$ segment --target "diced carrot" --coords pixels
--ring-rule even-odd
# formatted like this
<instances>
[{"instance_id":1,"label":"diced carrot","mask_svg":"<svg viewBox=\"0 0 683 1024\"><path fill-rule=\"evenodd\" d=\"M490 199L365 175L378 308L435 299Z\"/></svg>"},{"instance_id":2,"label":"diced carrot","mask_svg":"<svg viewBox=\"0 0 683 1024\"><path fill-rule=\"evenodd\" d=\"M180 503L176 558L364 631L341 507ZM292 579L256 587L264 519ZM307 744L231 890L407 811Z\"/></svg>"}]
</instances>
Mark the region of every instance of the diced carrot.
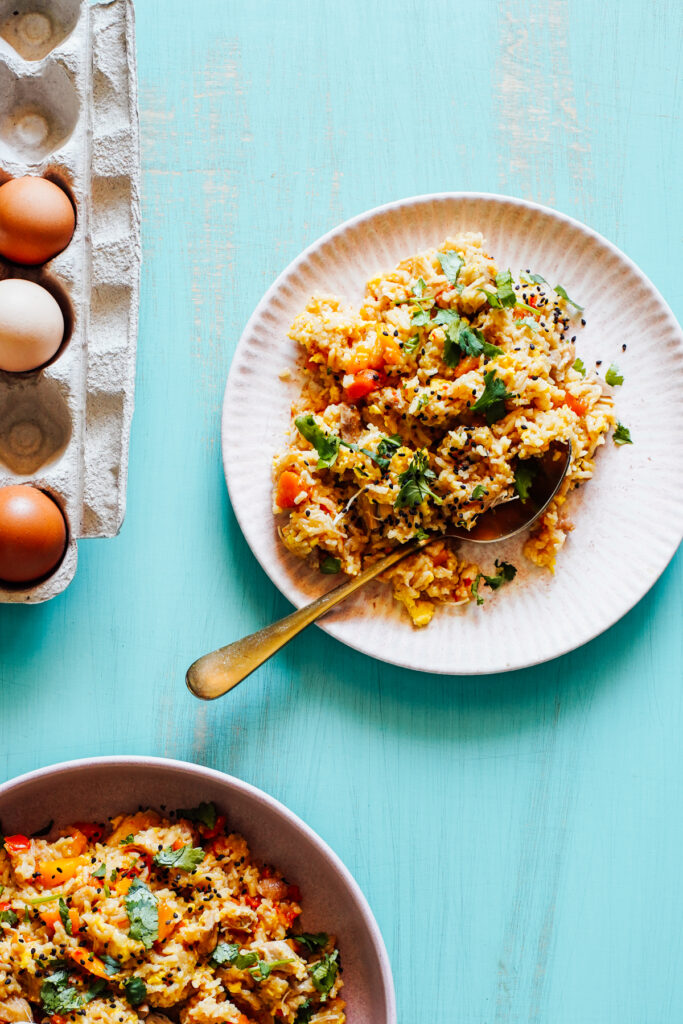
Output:
<instances>
[{"instance_id":1,"label":"diced carrot","mask_svg":"<svg viewBox=\"0 0 683 1024\"><path fill-rule=\"evenodd\" d=\"M346 396L350 402L357 402L382 386L382 377L377 371L367 369L355 374L352 382L346 389Z\"/></svg>"},{"instance_id":2,"label":"diced carrot","mask_svg":"<svg viewBox=\"0 0 683 1024\"><path fill-rule=\"evenodd\" d=\"M172 850L176 851L182 848L184 844L182 840L180 839L176 839L172 845Z\"/></svg>"},{"instance_id":3,"label":"diced carrot","mask_svg":"<svg viewBox=\"0 0 683 1024\"><path fill-rule=\"evenodd\" d=\"M567 406L579 416L584 416L587 411L587 407L586 403L577 398L569 392L566 391L564 400L562 404Z\"/></svg>"},{"instance_id":4,"label":"diced carrot","mask_svg":"<svg viewBox=\"0 0 683 1024\"><path fill-rule=\"evenodd\" d=\"M82 969L100 978L107 979L110 977L103 962L91 952L87 949L83 947L76 947L78 948L66 950L66 954Z\"/></svg>"},{"instance_id":5,"label":"diced carrot","mask_svg":"<svg viewBox=\"0 0 683 1024\"><path fill-rule=\"evenodd\" d=\"M172 909L164 899L160 899L158 903L158 942L161 943L172 934L175 929L177 923L174 919L174 913Z\"/></svg>"},{"instance_id":6,"label":"diced carrot","mask_svg":"<svg viewBox=\"0 0 683 1024\"><path fill-rule=\"evenodd\" d=\"M73 878L84 864L88 862L88 857L76 856L78 857L60 858L49 861L41 861L38 865L38 882L45 888L54 888Z\"/></svg>"},{"instance_id":7,"label":"diced carrot","mask_svg":"<svg viewBox=\"0 0 683 1024\"><path fill-rule=\"evenodd\" d=\"M45 925L54 932L57 923L61 918L59 911L56 909L45 909L38 914ZM71 924L72 935L77 936L81 933L79 913L75 908L69 908L69 916Z\"/></svg>"},{"instance_id":8,"label":"diced carrot","mask_svg":"<svg viewBox=\"0 0 683 1024\"><path fill-rule=\"evenodd\" d=\"M62 1015L54 1014L49 1017L51 1024L67 1024L67 1018Z\"/></svg>"},{"instance_id":9,"label":"diced carrot","mask_svg":"<svg viewBox=\"0 0 683 1024\"><path fill-rule=\"evenodd\" d=\"M281 475L278 481L276 496L277 505L283 509L295 507L295 499L304 489L302 486L300 477L294 472L290 470L285 470Z\"/></svg>"},{"instance_id":10,"label":"diced carrot","mask_svg":"<svg viewBox=\"0 0 683 1024\"><path fill-rule=\"evenodd\" d=\"M454 376L456 379L473 370L477 369L479 365L479 358L470 356L464 359L462 359L455 369Z\"/></svg>"},{"instance_id":11,"label":"diced carrot","mask_svg":"<svg viewBox=\"0 0 683 1024\"><path fill-rule=\"evenodd\" d=\"M402 358L402 351L395 337L391 336L383 338L383 362L387 365L395 365L401 362Z\"/></svg>"}]
</instances>

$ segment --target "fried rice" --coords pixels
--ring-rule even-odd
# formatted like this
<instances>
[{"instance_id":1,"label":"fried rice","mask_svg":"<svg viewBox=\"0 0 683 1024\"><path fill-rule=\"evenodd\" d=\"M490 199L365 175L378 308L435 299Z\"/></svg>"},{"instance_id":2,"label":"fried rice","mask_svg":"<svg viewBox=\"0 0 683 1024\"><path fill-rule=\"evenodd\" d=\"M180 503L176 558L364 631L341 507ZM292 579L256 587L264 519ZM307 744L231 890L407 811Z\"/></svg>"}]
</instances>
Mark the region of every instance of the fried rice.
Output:
<instances>
[{"instance_id":1,"label":"fried rice","mask_svg":"<svg viewBox=\"0 0 683 1024\"><path fill-rule=\"evenodd\" d=\"M297 923L301 912L299 889L288 883L274 867L255 864L244 837L226 832L224 818L208 803L165 819L152 809L114 818L105 825L80 823L62 831L54 841L17 835L5 838L0 853L0 1022L50 1021L54 1024L170 1024L306 1024L343 1024L345 1017L338 950L333 935L303 932Z\"/></svg>"},{"instance_id":2,"label":"fried rice","mask_svg":"<svg viewBox=\"0 0 683 1024\"><path fill-rule=\"evenodd\" d=\"M354 574L398 544L426 534L441 534L451 525L471 529L483 511L524 494L536 461L556 442L572 442L571 464L559 493L533 527L524 546L525 557L550 571L572 526L564 508L569 492L593 476L595 454L616 422L611 388L577 358L575 342L583 321L580 308L559 285L554 289L539 275L522 271L516 283L509 271L500 271L477 232L448 237L439 248L421 252L368 282L359 311L328 295L315 295L291 326L290 336L302 349L304 385L293 409L289 444L274 459L274 514L286 516L279 529L283 544L297 556L316 559L321 572ZM517 568L504 564L493 578L459 554L448 541L437 540L388 572L395 597L405 606L415 626L427 625L439 603L466 604L514 577Z\"/></svg>"}]
</instances>

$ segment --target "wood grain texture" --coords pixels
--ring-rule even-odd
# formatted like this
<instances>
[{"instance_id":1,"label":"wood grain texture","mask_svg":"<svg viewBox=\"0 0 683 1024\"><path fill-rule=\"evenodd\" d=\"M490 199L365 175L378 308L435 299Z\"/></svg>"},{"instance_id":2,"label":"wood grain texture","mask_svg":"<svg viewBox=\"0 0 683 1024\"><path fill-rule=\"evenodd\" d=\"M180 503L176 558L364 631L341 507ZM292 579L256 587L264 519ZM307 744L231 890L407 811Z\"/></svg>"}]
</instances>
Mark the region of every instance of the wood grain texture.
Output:
<instances>
[{"instance_id":1,"label":"wood grain texture","mask_svg":"<svg viewBox=\"0 0 683 1024\"><path fill-rule=\"evenodd\" d=\"M446 189L504 191L547 203L589 222L639 262L681 318L680 238L681 94L679 79L683 21L678 3L629 0L478 0L472 5L408 0L263 0L258 5L229 0L137 0L143 152L144 262L136 413L133 426L127 519L120 538L82 543L77 578L65 594L44 607L0 607L0 773L4 777L67 757L130 752L172 755L221 768L262 787L298 812L343 858L367 894L385 936L395 971L400 1020L479 1024L661 1024L683 1013L680 855L683 813L683 562L678 554L658 585L623 621L590 645L544 667L494 678L439 678L392 669L353 653L315 630L301 637L225 701L201 707L183 689L184 668L198 654L256 628L289 609L246 549L227 502L220 464L219 413L224 380L240 330L269 282L302 247L342 219L394 197Z\"/></svg>"}]
</instances>

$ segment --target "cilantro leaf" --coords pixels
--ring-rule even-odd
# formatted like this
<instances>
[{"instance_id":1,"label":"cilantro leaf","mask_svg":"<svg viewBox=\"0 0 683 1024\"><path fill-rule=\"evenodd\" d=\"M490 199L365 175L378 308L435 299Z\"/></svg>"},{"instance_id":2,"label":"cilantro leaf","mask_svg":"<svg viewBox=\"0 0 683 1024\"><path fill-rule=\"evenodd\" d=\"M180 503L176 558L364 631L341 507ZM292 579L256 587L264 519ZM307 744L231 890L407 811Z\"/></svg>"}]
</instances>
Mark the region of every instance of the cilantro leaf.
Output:
<instances>
[{"instance_id":1,"label":"cilantro leaf","mask_svg":"<svg viewBox=\"0 0 683 1024\"><path fill-rule=\"evenodd\" d=\"M490 358L503 353L502 349L485 341L484 335L481 331L466 324L457 316L449 323L446 330L446 338L444 344L444 361L446 365L452 368L458 365L463 355L479 358L482 354Z\"/></svg>"},{"instance_id":2,"label":"cilantro leaf","mask_svg":"<svg viewBox=\"0 0 683 1024\"><path fill-rule=\"evenodd\" d=\"M321 1001L325 1001L336 980L338 969L338 950L335 949L332 954L325 954L322 959L309 967L309 972L314 986L321 995Z\"/></svg>"},{"instance_id":3,"label":"cilantro leaf","mask_svg":"<svg viewBox=\"0 0 683 1024\"><path fill-rule=\"evenodd\" d=\"M502 418L506 415L505 400L514 397L513 393L508 392L503 381L497 377L494 370L486 373L484 379L485 386L483 392L471 408L472 412L484 412L489 426Z\"/></svg>"},{"instance_id":4,"label":"cilantro leaf","mask_svg":"<svg viewBox=\"0 0 683 1024\"><path fill-rule=\"evenodd\" d=\"M629 428L618 422L613 435L613 442L618 445L631 444L633 443Z\"/></svg>"},{"instance_id":5,"label":"cilantro leaf","mask_svg":"<svg viewBox=\"0 0 683 1024\"><path fill-rule=\"evenodd\" d=\"M269 977L273 970L277 969L283 966L294 962L294 958L283 959L270 961L258 960L257 964L249 969L249 972L255 980L264 980Z\"/></svg>"},{"instance_id":6,"label":"cilantro leaf","mask_svg":"<svg viewBox=\"0 0 683 1024\"><path fill-rule=\"evenodd\" d=\"M624 381L624 376L621 374L617 365L612 363L605 374L606 383L611 386L615 386L622 385Z\"/></svg>"},{"instance_id":7,"label":"cilantro leaf","mask_svg":"<svg viewBox=\"0 0 683 1024\"><path fill-rule=\"evenodd\" d=\"M72 924L67 905L63 897L59 897L58 908L60 918L66 933L69 937L73 934Z\"/></svg>"},{"instance_id":8,"label":"cilantro leaf","mask_svg":"<svg viewBox=\"0 0 683 1024\"><path fill-rule=\"evenodd\" d=\"M217 819L217 811L214 802L201 802L198 807L190 809L178 810L176 813L178 817L205 825L210 830L215 828Z\"/></svg>"},{"instance_id":9,"label":"cilantro leaf","mask_svg":"<svg viewBox=\"0 0 683 1024\"><path fill-rule=\"evenodd\" d=\"M567 302L571 305L579 312L583 312L584 308L570 298L565 289L560 285L555 285L554 291L559 295Z\"/></svg>"},{"instance_id":10,"label":"cilantro leaf","mask_svg":"<svg viewBox=\"0 0 683 1024\"><path fill-rule=\"evenodd\" d=\"M426 288L426 283L421 276L413 285L412 290L413 295L421 299L424 296Z\"/></svg>"},{"instance_id":11,"label":"cilantro leaf","mask_svg":"<svg viewBox=\"0 0 683 1024\"><path fill-rule=\"evenodd\" d=\"M443 252L439 252L437 256L442 270L451 285L456 286L459 274L464 263L464 260L460 254L454 250L448 250Z\"/></svg>"},{"instance_id":12,"label":"cilantro leaf","mask_svg":"<svg viewBox=\"0 0 683 1024\"><path fill-rule=\"evenodd\" d=\"M485 295L491 307L498 309L514 307L517 303L511 271L509 270L497 273L495 280L496 291L490 291L484 288L480 289Z\"/></svg>"},{"instance_id":13,"label":"cilantro leaf","mask_svg":"<svg viewBox=\"0 0 683 1024\"><path fill-rule=\"evenodd\" d=\"M104 964L107 975L111 977L117 975L121 970L121 964L114 958L107 954L100 954L99 958Z\"/></svg>"},{"instance_id":14,"label":"cilantro leaf","mask_svg":"<svg viewBox=\"0 0 683 1024\"><path fill-rule=\"evenodd\" d=\"M103 991L106 985L104 980L96 981L87 992L81 992L69 984L68 973L65 967L61 967L45 980L40 990L40 998L47 1016L52 1016L56 1014L65 1015L81 1009Z\"/></svg>"},{"instance_id":15,"label":"cilantro leaf","mask_svg":"<svg viewBox=\"0 0 683 1024\"><path fill-rule=\"evenodd\" d=\"M581 359L577 357L573 365L573 369L580 373L584 377L586 374L586 369L585 365Z\"/></svg>"},{"instance_id":16,"label":"cilantro leaf","mask_svg":"<svg viewBox=\"0 0 683 1024\"><path fill-rule=\"evenodd\" d=\"M471 496L471 500L480 500L483 496L488 494L488 490L481 484L477 484L474 489Z\"/></svg>"},{"instance_id":17,"label":"cilantro leaf","mask_svg":"<svg viewBox=\"0 0 683 1024\"><path fill-rule=\"evenodd\" d=\"M538 284L548 284L545 278L537 274L533 274L525 272L523 275L525 279L533 283Z\"/></svg>"},{"instance_id":18,"label":"cilantro leaf","mask_svg":"<svg viewBox=\"0 0 683 1024\"><path fill-rule=\"evenodd\" d=\"M452 323L458 323L460 320L460 315L454 310L446 308L439 308L432 321L432 325L443 325L448 326Z\"/></svg>"},{"instance_id":19,"label":"cilantro leaf","mask_svg":"<svg viewBox=\"0 0 683 1024\"><path fill-rule=\"evenodd\" d=\"M310 1024L310 1023L315 1007L310 999L306 999L300 1006L294 1021L294 1024Z\"/></svg>"},{"instance_id":20,"label":"cilantro leaf","mask_svg":"<svg viewBox=\"0 0 683 1024\"><path fill-rule=\"evenodd\" d=\"M101 880L105 878L106 872L106 866L103 862L96 870L92 872L92 877Z\"/></svg>"},{"instance_id":21,"label":"cilantro leaf","mask_svg":"<svg viewBox=\"0 0 683 1024\"><path fill-rule=\"evenodd\" d=\"M425 326L431 322L430 312L424 309L418 304L417 304L411 314L411 323L413 327L421 327Z\"/></svg>"},{"instance_id":22,"label":"cilantro leaf","mask_svg":"<svg viewBox=\"0 0 683 1024\"><path fill-rule=\"evenodd\" d=\"M438 504L442 504L442 499L430 489L428 481L436 478L436 474L429 467L428 457L426 451L417 451L407 469L399 475L400 490L394 504L395 508L409 507L413 508L421 504L429 495Z\"/></svg>"},{"instance_id":23,"label":"cilantro leaf","mask_svg":"<svg viewBox=\"0 0 683 1024\"><path fill-rule=\"evenodd\" d=\"M163 868L183 870L189 873L194 873L205 857L205 851L200 847L194 848L190 845L185 845L176 850L171 847L168 847L157 853L154 858L154 863L159 867Z\"/></svg>"},{"instance_id":24,"label":"cilantro leaf","mask_svg":"<svg viewBox=\"0 0 683 1024\"><path fill-rule=\"evenodd\" d=\"M295 420L295 425L301 434L317 451L319 458L317 468L330 468L336 461L339 453L340 439L336 435L326 433L318 424L312 414L299 416Z\"/></svg>"},{"instance_id":25,"label":"cilantro leaf","mask_svg":"<svg viewBox=\"0 0 683 1024\"><path fill-rule=\"evenodd\" d=\"M539 469L539 464L535 459L519 460L515 469L514 478L515 488L520 498L523 503L527 501L533 481L538 473Z\"/></svg>"},{"instance_id":26,"label":"cilantro leaf","mask_svg":"<svg viewBox=\"0 0 683 1024\"><path fill-rule=\"evenodd\" d=\"M471 587L471 593L475 597L477 605L483 605L484 601L479 592L479 587L482 580L490 589L495 590L504 584L503 583L511 581L515 577L517 570L515 566L509 563L496 559L495 566L500 570L496 575L488 576L480 572L477 576Z\"/></svg>"},{"instance_id":27,"label":"cilantro leaf","mask_svg":"<svg viewBox=\"0 0 683 1024\"><path fill-rule=\"evenodd\" d=\"M403 343L403 351L409 354L413 354L419 346L420 341L420 337L417 333Z\"/></svg>"},{"instance_id":28,"label":"cilantro leaf","mask_svg":"<svg viewBox=\"0 0 683 1024\"><path fill-rule=\"evenodd\" d=\"M158 909L156 896L141 879L135 878L124 898L126 909L130 923L129 932L130 938L141 942L146 949L150 949L159 936L158 927Z\"/></svg>"},{"instance_id":29,"label":"cilantro leaf","mask_svg":"<svg viewBox=\"0 0 683 1024\"><path fill-rule=\"evenodd\" d=\"M401 448L403 443L401 437L397 433L392 435L384 436L379 442L377 450L378 455L389 459Z\"/></svg>"},{"instance_id":30,"label":"cilantro leaf","mask_svg":"<svg viewBox=\"0 0 683 1024\"><path fill-rule=\"evenodd\" d=\"M328 554L319 562L319 571L323 574L330 575L339 574L341 567L341 560Z\"/></svg>"},{"instance_id":31,"label":"cilantro leaf","mask_svg":"<svg viewBox=\"0 0 683 1024\"><path fill-rule=\"evenodd\" d=\"M5 923L10 925L10 927L15 927L18 922L18 917L11 909L7 909L0 912L0 923Z\"/></svg>"},{"instance_id":32,"label":"cilantro leaf","mask_svg":"<svg viewBox=\"0 0 683 1024\"><path fill-rule=\"evenodd\" d=\"M241 951L238 943L232 943L220 942L209 960L214 967L219 967L228 964L239 969L245 969L255 965L258 961L258 956L255 952Z\"/></svg>"},{"instance_id":33,"label":"cilantro leaf","mask_svg":"<svg viewBox=\"0 0 683 1024\"><path fill-rule=\"evenodd\" d=\"M135 837L134 833L130 833L119 841L119 846L125 846L133 843Z\"/></svg>"},{"instance_id":34,"label":"cilantro leaf","mask_svg":"<svg viewBox=\"0 0 683 1024\"><path fill-rule=\"evenodd\" d=\"M147 995L147 988L145 982L139 977L133 976L126 980L123 987L126 998L130 1005L135 1008L141 1004L145 999Z\"/></svg>"},{"instance_id":35,"label":"cilantro leaf","mask_svg":"<svg viewBox=\"0 0 683 1024\"><path fill-rule=\"evenodd\" d=\"M290 936L292 938L311 952L315 952L323 949L329 943L329 934L320 932L318 933L308 933L294 934Z\"/></svg>"},{"instance_id":36,"label":"cilantro leaf","mask_svg":"<svg viewBox=\"0 0 683 1024\"><path fill-rule=\"evenodd\" d=\"M518 325L527 327L533 331L538 332L539 328L538 322L532 317L523 317L517 321Z\"/></svg>"}]
</instances>

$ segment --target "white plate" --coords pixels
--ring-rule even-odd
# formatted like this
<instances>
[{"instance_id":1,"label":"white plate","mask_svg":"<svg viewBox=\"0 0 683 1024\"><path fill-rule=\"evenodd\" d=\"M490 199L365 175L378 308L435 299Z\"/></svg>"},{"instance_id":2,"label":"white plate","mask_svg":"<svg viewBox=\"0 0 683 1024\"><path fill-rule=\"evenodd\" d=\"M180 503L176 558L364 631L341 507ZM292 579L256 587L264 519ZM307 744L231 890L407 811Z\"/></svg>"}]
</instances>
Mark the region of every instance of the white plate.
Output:
<instances>
[{"instance_id":1,"label":"white plate","mask_svg":"<svg viewBox=\"0 0 683 1024\"><path fill-rule=\"evenodd\" d=\"M494 551L469 546L469 555L488 567L496 556L513 561L520 570L514 583L487 598L485 606L439 607L429 627L416 630L386 584L374 583L326 617L320 627L349 646L384 661L419 670L454 674L487 673L527 667L561 655L594 638L628 612L656 581L675 552L683 534L683 334L668 306L649 280L622 252L586 226L550 209L510 197L473 193L445 193L411 198L372 210L341 225L308 248L280 275L256 308L239 342L226 387L222 425L224 467L232 505L249 546L273 583L298 607L327 589L331 582L283 548L271 510L271 467L273 454L283 445L298 381L282 383L279 372L296 364L297 346L286 337L291 322L315 291L334 293L357 304L368 278L420 250L439 245L445 237L466 230L480 230L499 267L528 268L561 285L585 307L586 327L578 333L578 352L588 366L601 359L603 371L616 360L626 379L616 393L618 418L630 428L634 445L617 447L610 439L598 453L596 476L572 495L566 507L575 527L558 556L555 576L530 565L520 553L521 541L511 541Z\"/></svg>"}]
</instances>

